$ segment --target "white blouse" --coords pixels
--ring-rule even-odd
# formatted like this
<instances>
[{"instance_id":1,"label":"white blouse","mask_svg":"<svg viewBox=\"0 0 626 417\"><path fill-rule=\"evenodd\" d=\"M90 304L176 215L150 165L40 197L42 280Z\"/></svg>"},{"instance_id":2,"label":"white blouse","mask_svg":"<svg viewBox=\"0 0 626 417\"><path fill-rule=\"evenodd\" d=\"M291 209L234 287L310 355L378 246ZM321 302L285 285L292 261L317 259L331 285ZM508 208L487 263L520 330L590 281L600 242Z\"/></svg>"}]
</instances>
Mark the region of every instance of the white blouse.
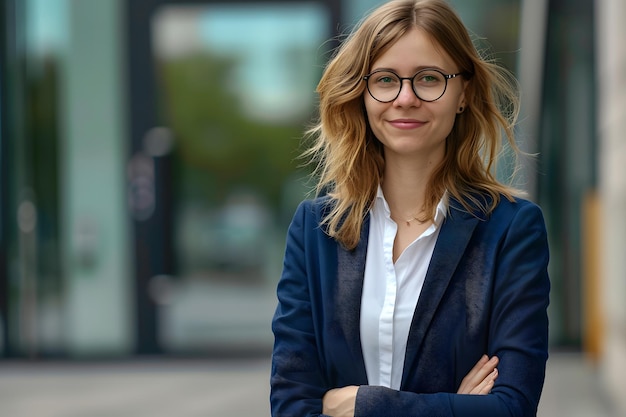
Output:
<instances>
[{"instance_id":1,"label":"white blouse","mask_svg":"<svg viewBox=\"0 0 626 417\"><path fill-rule=\"evenodd\" d=\"M442 222L446 216L448 204L446 194L438 204L433 224L405 249L394 265L393 260L393 245L397 230L397 224L391 219L388 205L379 186L376 199L370 213L370 224L361 307L360 330L361 342L369 385L378 385L400 390L409 329Z\"/></svg>"}]
</instances>

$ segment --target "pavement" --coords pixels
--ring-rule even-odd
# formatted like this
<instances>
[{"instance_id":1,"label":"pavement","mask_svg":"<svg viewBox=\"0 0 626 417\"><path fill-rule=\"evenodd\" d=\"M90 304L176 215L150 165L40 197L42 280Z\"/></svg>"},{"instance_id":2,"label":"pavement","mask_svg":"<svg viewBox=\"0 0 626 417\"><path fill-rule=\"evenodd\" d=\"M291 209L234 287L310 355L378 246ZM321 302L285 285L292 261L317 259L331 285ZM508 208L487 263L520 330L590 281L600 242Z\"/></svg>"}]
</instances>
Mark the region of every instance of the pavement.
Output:
<instances>
[{"instance_id":1,"label":"pavement","mask_svg":"<svg viewBox=\"0 0 626 417\"><path fill-rule=\"evenodd\" d=\"M21 417L229 417L251 416L269 417L269 358L237 359L135 359L124 361L0 361L0 416ZM557 353L551 355L548 365L545 386L537 417L618 417L604 393L595 367L578 353Z\"/></svg>"},{"instance_id":2,"label":"pavement","mask_svg":"<svg viewBox=\"0 0 626 417\"><path fill-rule=\"evenodd\" d=\"M576 352L558 352L550 354L546 371L546 378L537 416L542 417L625 417L617 412L616 405L609 397L598 372L598 369L588 357Z\"/></svg>"}]
</instances>

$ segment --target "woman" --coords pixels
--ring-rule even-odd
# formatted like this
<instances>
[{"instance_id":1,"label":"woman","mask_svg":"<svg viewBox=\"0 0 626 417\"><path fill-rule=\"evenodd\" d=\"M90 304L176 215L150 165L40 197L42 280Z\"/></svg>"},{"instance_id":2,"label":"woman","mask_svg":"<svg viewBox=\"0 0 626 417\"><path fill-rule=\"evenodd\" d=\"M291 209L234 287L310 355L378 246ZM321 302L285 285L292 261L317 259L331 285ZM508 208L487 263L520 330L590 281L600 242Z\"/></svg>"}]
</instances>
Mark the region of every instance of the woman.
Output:
<instances>
[{"instance_id":1,"label":"woman","mask_svg":"<svg viewBox=\"0 0 626 417\"><path fill-rule=\"evenodd\" d=\"M272 365L271 402L273 416L529 416L535 416L543 384L548 344L547 308L549 299L548 250L545 226L540 209L492 176L503 132L512 148L517 151L512 131L518 107L515 92L502 68L481 59L460 19L444 0L403 0L386 3L369 15L335 53L319 82L320 121L311 132L316 141L308 153L317 163L319 198L301 203L289 228L282 276L277 289L279 303L273 321L275 340Z\"/></svg>"}]
</instances>

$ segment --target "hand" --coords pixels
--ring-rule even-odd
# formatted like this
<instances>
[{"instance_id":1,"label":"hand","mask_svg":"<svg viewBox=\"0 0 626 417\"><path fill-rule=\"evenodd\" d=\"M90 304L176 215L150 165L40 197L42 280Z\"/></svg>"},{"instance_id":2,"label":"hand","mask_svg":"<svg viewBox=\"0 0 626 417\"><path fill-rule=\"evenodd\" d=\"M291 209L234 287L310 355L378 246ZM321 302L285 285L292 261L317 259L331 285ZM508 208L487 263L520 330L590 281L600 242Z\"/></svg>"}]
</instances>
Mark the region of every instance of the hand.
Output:
<instances>
[{"instance_id":1,"label":"hand","mask_svg":"<svg viewBox=\"0 0 626 417\"><path fill-rule=\"evenodd\" d=\"M347 386L345 387L328 390L323 398L323 414L324 414L334 417L354 417L354 413L356 400L356 396L359 386Z\"/></svg>"},{"instance_id":2,"label":"hand","mask_svg":"<svg viewBox=\"0 0 626 417\"><path fill-rule=\"evenodd\" d=\"M497 366L499 359L495 356L489 359L487 355L483 355L481 358L468 374L464 377L457 393L462 394L484 395L489 393L493 387L498 374Z\"/></svg>"}]
</instances>

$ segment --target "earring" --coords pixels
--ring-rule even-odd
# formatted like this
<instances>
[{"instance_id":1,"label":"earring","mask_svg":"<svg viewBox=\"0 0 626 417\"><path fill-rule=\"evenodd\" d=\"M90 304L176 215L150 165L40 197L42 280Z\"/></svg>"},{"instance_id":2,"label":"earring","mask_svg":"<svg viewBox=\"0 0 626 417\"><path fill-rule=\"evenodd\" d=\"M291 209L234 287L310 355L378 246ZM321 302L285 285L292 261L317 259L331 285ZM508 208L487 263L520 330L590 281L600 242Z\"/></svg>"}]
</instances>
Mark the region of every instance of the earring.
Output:
<instances>
[{"instance_id":1,"label":"earring","mask_svg":"<svg viewBox=\"0 0 626 417\"><path fill-rule=\"evenodd\" d=\"M460 106L458 112L458 113L462 113L464 111L464 107L462 106Z\"/></svg>"}]
</instances>

